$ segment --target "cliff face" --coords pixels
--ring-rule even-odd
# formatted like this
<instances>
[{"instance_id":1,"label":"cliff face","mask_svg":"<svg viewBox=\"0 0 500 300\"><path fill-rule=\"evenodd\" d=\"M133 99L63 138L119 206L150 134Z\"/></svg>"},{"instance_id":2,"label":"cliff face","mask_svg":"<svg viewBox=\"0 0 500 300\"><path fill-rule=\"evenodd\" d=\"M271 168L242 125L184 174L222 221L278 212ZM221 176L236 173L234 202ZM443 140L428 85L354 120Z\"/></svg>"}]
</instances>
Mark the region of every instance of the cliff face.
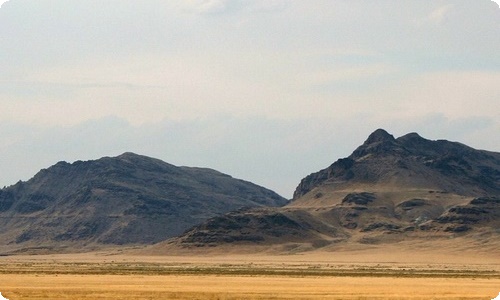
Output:
<instances>
[{"instance_id":1,"label":"cliff face","mask_svg":"<svg viewBox=\"0 0 500 300\"><path fill-rule=\"evenodd\" d=\"M70 164L62 161L47 169L42 170L31 179L0 190L0 242L12 248L31 246L53 248L63 247L82 248L113 244L121 245L134 244L148 244L160 241L179 234L191 227L209 218L244 207L277 206L284 205L287 201L272 191L245 181L239 180L210 169L182 167L177 167L156 159L129 153L112 158L108 157L93 161L80 161Z\"/></svg>"}]
</instances>

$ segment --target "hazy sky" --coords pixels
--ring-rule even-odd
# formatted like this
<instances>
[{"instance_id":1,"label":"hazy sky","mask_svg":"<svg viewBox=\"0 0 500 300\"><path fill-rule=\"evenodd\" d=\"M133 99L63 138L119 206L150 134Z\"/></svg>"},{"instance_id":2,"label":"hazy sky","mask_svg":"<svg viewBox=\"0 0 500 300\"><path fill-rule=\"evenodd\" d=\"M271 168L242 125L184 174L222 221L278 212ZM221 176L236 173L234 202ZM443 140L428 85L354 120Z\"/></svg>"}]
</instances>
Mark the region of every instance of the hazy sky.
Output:
<instances>
[{"instance_id":1,"label":"hazy sky","mask_svg":"<svg viewBox=\"0 0 500 300\"><path fill-rule=\"evenodd\" d=\"M62 160L70 162L117 155L129 151L155 157L176 165L209 167L272 189L287 197L291 196L300 179L348 155L375 129L384 128L396 136L415 131L427 138L455 140L482 149L500 152L500 7L491 0L252 0L9 0L0 7L0 185L10 185L19 180L27 180L40 170Z\"/></svg>"}]
</instances>

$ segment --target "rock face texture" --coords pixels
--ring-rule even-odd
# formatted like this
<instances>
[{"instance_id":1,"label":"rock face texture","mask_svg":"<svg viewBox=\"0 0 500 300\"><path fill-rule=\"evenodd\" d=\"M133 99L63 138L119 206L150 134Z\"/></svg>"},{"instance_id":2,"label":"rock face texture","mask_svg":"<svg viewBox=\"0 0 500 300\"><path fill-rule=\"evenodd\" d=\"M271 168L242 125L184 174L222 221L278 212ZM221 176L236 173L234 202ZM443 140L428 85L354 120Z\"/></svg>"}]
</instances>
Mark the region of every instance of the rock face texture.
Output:
<instances>
[{"instance_id":1,"label":"rock face texture","mask_svg":"<svg viewBox=\"0 0 500 300\"><path fill-rule=\"evenodd\" d=\"M408 134L396 139L384 130L378 129L368 137L364 144L357 148L349 157L340 159L327 168L306 177L301 181L294 194L294 199L298 199L312 190L316 187L326 184L358 183L356 184L386 185L391 184L400 187L410 187L415 188L424 187L456 193L462 195L498 195L500 191L500 153L477 150L459 143L442 140L435 141L427 140L414 133Z\"/></svg>"},{"instance_id":2,"label":"rock face texture","mask_svg":"<svg viewBox=\"0 0 500 300\"><path fill-rule=\"evenodd\" d=\"M61 162L47 169L43 169L31 179L0 190L0 244L6 249L34 248L52 251L91 248L106 245L126 245L155 243L182 233L189 228L215 216L245 207L283 206L288 200L267 189L210 169L183 167L177 167L156 159L129 153L125 153L117 157L107 157L92 161L78 161L72 164Z\"/></svg>"},{"instance_id":3,"label":"rock face texture","mask_svg":"<svg viewBox=\"0 0 500 300\"><path fill-rule=\"evenodd\" d=\"M328 167L304 178L297 187L292 201L282 208L239 211L209 220L162 246L193 247L235 245L267 245L286 250L294 249L299 251L334 248L340 245L355 244L374 245L410 241L450 240L456 238L466 238L463 244L470 248L480 245L500 248L500 157L500 153L478 150L459 143L442 140L435 141L427 140L414 133L395 138L384 130L378 129L348 157L340 159Z\"/></svg>"}]
</instances>

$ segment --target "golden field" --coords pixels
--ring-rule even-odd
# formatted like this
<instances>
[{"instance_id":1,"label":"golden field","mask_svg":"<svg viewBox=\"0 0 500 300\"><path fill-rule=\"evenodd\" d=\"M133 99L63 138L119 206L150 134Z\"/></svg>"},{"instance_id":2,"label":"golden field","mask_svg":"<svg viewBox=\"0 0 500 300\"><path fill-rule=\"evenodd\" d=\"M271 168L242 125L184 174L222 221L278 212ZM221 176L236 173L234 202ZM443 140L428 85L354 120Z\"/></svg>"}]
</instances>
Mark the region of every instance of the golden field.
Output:
<instances>
[{"instance_id":1,"label":"golden field","mask_svg":"<svg viewBox=\"0 0 500 300\"><path fill-rule=\"evenodd\" d=\"M28 299L493 299L500 291L500 263L496 257L478 257L465 260L456 257L391 255L390 251L371 251L356 253L314 253L299 255L255 255L169 256L149 256L102 253L19 256L0 257L0 291L9 300Z\"/></svg>"},{"instance_id":2,"label":"golden field","mask_svg":"<svg viewBox=\"0 0 500 300\"><path fill-rule=\"evenodd\" d=\"M428 278L360 277L302 277L280 276L238 276L192 275L183 276L171 275L158 276L128 275L34 275L19 274L15 275L1 275L0 279L4 296L12 300L19 299L491 299L498 291L500 279Z\"/></svg>"}]
</instances>

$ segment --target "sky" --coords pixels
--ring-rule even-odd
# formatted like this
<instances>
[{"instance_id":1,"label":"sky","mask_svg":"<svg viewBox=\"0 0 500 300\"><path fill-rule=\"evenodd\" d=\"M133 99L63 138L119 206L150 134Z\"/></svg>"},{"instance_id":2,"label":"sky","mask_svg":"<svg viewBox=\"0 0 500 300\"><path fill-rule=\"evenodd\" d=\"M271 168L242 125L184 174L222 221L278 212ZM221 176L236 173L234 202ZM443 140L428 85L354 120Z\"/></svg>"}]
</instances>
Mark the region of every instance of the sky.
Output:
<instances>
[{"instance_id":1,"label":"sky","mask_svg":"<svg viewBox=\"0 0 500 300\"><path fill-rule=\"evenodd\" d=\"M206 167L267 187L290 199L301 178L328 166L338 159L347 156L377 128L383 128L397 137L413 131L426 138L457 141L479 149L500 152L500 6L491 0L310 0L105 0L11 0L3 2L0 12L0 186L6 186L29 179L40 170L61 161L87 160L118 155L128 151L161 159L175 165Z\"/></svg>"}]
</instances>

